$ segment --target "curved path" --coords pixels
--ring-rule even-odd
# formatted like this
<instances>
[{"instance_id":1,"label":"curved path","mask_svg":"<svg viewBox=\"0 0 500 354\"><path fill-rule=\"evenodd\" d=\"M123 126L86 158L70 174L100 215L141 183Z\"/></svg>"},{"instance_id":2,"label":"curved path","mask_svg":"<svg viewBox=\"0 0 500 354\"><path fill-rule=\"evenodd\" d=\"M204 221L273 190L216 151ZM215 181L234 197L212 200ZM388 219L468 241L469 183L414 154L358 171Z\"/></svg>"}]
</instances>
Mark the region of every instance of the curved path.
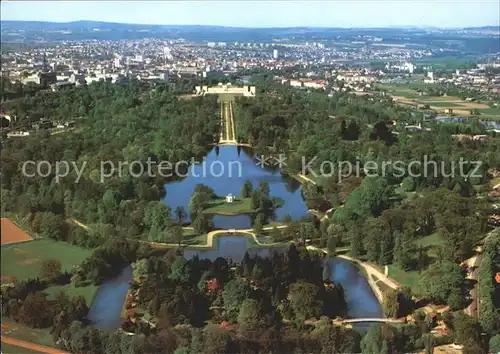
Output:
<instances>
[{"instance_id":1,"label":"curved path","mask_svg":"<svg viewBox=\"0 0 500 354\"><path fill-rule=\"evenodd\" d=\"M196 248L214 248L213 241L214 237L226 235L237 236L241 236L243 237L248 236L253 237L255 243L261 246L277 246L285 244L289 242L271 243L261 243L258 239L253 229L236 229L232 230L216 230L212 231L207 234L207 240L205 244L199 245L188 245L189 247ZM138 240L138 242L150 244L153 247L162 248L166 248L177 247L180 245L176 243L163 243L150 241ZM74 219L70 219L73 223L83 228L88 231L91 229L86 225L78 220L73 218ZM263 230L270 230L274 228L282 229L287 227L287 225L279 225L277 226L268 226L263 228ZM192 227L183 227L184 230L192 230Z\"/></svg>"}]
</instances>

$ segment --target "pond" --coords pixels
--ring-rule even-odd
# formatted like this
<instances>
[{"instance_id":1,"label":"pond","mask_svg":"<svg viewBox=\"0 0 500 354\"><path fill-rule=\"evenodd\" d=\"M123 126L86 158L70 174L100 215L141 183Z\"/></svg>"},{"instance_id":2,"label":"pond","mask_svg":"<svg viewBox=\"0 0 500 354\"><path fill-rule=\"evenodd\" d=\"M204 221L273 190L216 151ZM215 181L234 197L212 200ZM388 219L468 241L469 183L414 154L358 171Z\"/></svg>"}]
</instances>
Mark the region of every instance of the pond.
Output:
<instances>
[{"instance_id":1,"label":"pond","mask_svg":"<svg viewBox=\"0 0 500 354\"><path fill-rule=\"evenodd\" d=\"M340 284L344 287L348 308L348 315L353 318L374 318L383 317L383 311L379 302L363 274L356 265L347 260L339 258L332 258L327 260L330 267L331 274L330 279ZM184 253L185 258L190 259L196 255L201 258L205 258L213 260L219 257L227 257L236 262L240 262L243 258L246 251L253 255L258 255L262 257L269 257L273 251L283 251L287 248L285 246L264 248L250 248L248 245L248 238L240 236L220 236L215 239L216 249L198 250L185 250Z\"/></svg>"},{"instance_id":2,"label":"pond","mask_svg":"<svg viewBox=\"0 0 500 354\"><path fill-rule=\"evenodd\" d=\"M132 279L132 269L130 265L129 267L124 268L118 277L106 281L99 287L95 296L88 314L89 321L98 328L105 331L112 331L118 328L121 322L121 313L128 289Z\"/></svg>"},{"instance_id":3,"label":"pond","mask_svg":"<svg viewBox=\"0 0 500 354\"><path fill-rule=\"evenodd\" d=\"M239 195L242 187L246 180L250 180L255 189L262 180L269 183L271 197L278 197L284 201L284 205L276 210L276 220L281 221L287 213L295 220L307 215L307 207L302 195L301 184L292 178L283 176L278 169L274 170L259 167L252 155L251 150L234 146L221 146L210 151L203 163L190 166L184 179L165 184L166 193L165 202L173 211L179 206L184 207L185 211L189 213L189 201L197 184L203 184L212 188L218 196L225 196L229 194ZM215 215L213 219L215 229L247 229L252 227L251 215L237 215L233 216Z\"/></svg>"},{"instance_id":4,"label":"pond","mask_svg":"<svg viewBox=\"0 0 500 354\"><path fill-rule=\"evenodd\" d=\"M374 318L383 316L382 308L361 271L350 261L339 258L331 258L326 260L329 265L331 274L330 279L340 284L344 287L348 308L348 316L354 318ZM100 286L94 299L88 315L89 321L98 328L105 331L113 331L120 327L121 319L121 312L132 277L132 268L128 265L118 277L105 282ZM184 250L184 258L189 259L195 256L212 260L212 261L219 257L228 258L234 262L241 262L247 249L251 255L258 255L262 257L269 257L273 251L282 252L286 251L287 246L265 247L255 247L249 246L249 238L241 236L220 236L215 239L216 248L201 250L188 249ZM356 329L364 331L370 324L356 325Z\"/></svg>"}]
</instances>

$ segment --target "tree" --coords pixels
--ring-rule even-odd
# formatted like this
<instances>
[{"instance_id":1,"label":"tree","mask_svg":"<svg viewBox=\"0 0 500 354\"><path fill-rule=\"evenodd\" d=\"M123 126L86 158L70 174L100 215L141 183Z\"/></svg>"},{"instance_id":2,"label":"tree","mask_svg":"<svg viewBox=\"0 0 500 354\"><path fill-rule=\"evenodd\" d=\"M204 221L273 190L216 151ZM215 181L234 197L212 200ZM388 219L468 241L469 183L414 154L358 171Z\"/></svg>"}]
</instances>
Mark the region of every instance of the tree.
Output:
<instances>
[{"instance_id":1,"label":"tree","mask_svg":"<svg viewBox=\"0 0 500 354\"><path fill-rule=\"evenodd\" d=\"M212 226L212 221L210 216L201 212L197 214L195 219L192 224L193 227L196 232L202 234L200 233L205 233L209 231L209 230Z\"/></svg>"},{"instance_id":2,"label":"tree","mask_svg":"<svg viewBox=\"0 0 500 354\"><path fill-rule=\"evenodd\" d=\"M165 203L157 201L150 201L147 205L144 211L144 216L143 220L145 225L152 229L160 231L164 230L170 222L170 210Z\"/></svg>"},{"instance_id":3,"label":"tree","mask_svg":"<svg viewBox=\"0 0 500 354\"><path fill-rule=\"evenodd\" d=\"M316 326L311 333L311 338L315 340L319 343L319 348L314 349L321 349L320 354L340 353L352 353L357 352L355 348L356 344L353 333L349 330L342 327L330 324L328 319L323 318Z\"/></svg>"},{"instance_id":4,"label":"tree","mask_svg":"<svg viewBox=\"0 0 500 354\"><path fill-rule=\"evenodd\" d=\"M446 262L441 264L432 264L423 274L421 280L421 286L423 294L428 298L439 303L448 303L452 295L456 295L456 291L460 291L464 279L464 275L459 265L452 263ZM460 292L460 300L463 300ZM455 303L455 306L460 305Z\"/></svg>"},{"instance_id":5,"label":"tree","mask_svg":"<svg viewBox=\"0 0 500 354\"><path fill-rule=\"evenodd\" d=\"M169 278L175 281L177 281L181 283L187 283L191 276L191 272L192 274L190 263L182 256L178 256L173 263L171 267L171 272L169 276Z\"/></svg>"},{"instance_id":6,"label":"tree","mask_svg":"<svg viewBox=\"0 0 500 354\"><path fill-rule=\"evenodd\" d=\"M184 231L181 225L173 225L169 230L171 236L173 241L177 243L178 243L179 247L182 245Z\"/></svg>"},{"instance_id":7,"label":"tree","mask_svg":"<svg viewBox=\"0 0 500 354\"><path fill-rule=\"evenodd\" d=\"M187 214L184 208L185 207L179 206L177 208L176 206L175 212L177 219L181 224L183 223L187 216Z\"/></svg>"},{"instance_id":8,"label":"tree","mask_svg":"<svg viewBox=\"0 0 500 354\"><path fill-rule=\"evenodd\" d=\"M397 291L389 290L384 293L383 300L383 306L384 312L387 317L397 317L399 309L398 295Z\"/></svg>"},{"instance_id":9,"label":"tree","mask_svg":"<svg viewBox=\"0 0 500 354\"><path fill-rule=\"evenodd\" d=\"M29 293L22 304L16 320L30 327L39 328L46 328L52 325L52 321L54 316L52 307L49 302L46 298L45 295L40 292L36 292L32 293Z\"/></svg>"},{"instance_id":10,"label":"tree","mask_svg":"<svg viewBox=\"0 0 500 354\"><path fill-rule=\"evenodd\" d=\"M242 198L248 198L252 195L253 187L251 181L247 180L244 184L242 188L241 193Z\"/></svg>"},{"instance_id":11,"label":"tree","mask_svg":"<svg viewBox=\"0 0 500 354\"><path fill-rule=\"evenodd\" d=\"M415 191L416 186L415 185L415 180L412 178L414 177L407 177L403 179L402 186L403 190L407 192L411 192Z\"/></svg>"},{"instance_id":12,"label":"tree","mask_svg":"<svg viewBox=\"0 0 500 354\"><path fill-rule=\"evenodd\" d=\"M253 227L254 232L257 236L261 236L263 232L263 226L261 220L261 218L256 218Z\"/></svg>"},{"instance_id":13,"label":"tree","mask_svg":"<svg viewBox=\"0 0 500 354\"><path fill-rule=\"evenodd\" d=\"M147 276L148 274L148 263L147 259L141 259L136 262L132 264L134 278L142 278Z\"/></svg>"},{"instance_id":14,"label":"tree","mask_svg":"<svg viewBox=\"0 0 500 354\"><path fill-rule=\"evenodd\" d=\"M204 331L204 335L205 341L203 351L203 353L211 354L215 354L237 352L235 351L231 351L231 337L227 330L219 328L215 326L207 326Z\"/></svg>"},{"instance_id":15,"label":"tree","mask_svg":"<svg viewBox=\"0 0 500 354\"><path fill-rule=\"evenodd\" d=\"M315 285L301 280L290 285L289 295L291 308L293 309L296 318L300 323L312 317L318 317L323 306L322 301L318 299L318 287Z\"/></svg>"},{"instance_id":16,"label":"tree","mask_svg":"<svg viewBox=\"0 0 500 354\"><path fill-rule=\"evenodd\" d=\"M227 312L231 318L236 319L241 307L242 302L249 297L250 293L250 289L247 284L241 281L237 280L231 280L225 285L223 289L222 296L224 303L224 307Z\"/></svg>"},{"instance_id":17,"label":"tree","mask_svg":"<svg viewBox=\"0 0 500 354\"><path fill-rule=\"evenodd\" d=\"M330 266L328 262L325 262L323 267L322 276L323 282L330 282L331 272Z\"/></svg>"},{"instance_id":18,"label":"tree","mask_svg":"<svg viewBox=\"0 0 500 354\"><path fill-rule=\"evenodd\" d=\"M269 196L269 191L270 191L269 187L269 183L266 181L262 181L259 183L258 190L259 192L264 195Z\"/></svg>"},{"instance_id":19,"label":"tree","mask_svg":"<svg viewBox=\"0 0 500 354\"><path fill-rule=\"evenodd\" d=\"M36 215L40 218L33 220L34 226L34 230L41 233L45 237L51 238L57 240L63 240L64 238L63 234L64 220L62 216L51 212L43 212Z\"/></svg>"},{"instance_id":20,"label":"tree","mask_svg":"<svg viewBox=\"0 0 500 354\"><path fill-rule=\"evenodd\" d=\"M433 354L434 352L435 341L433 335L429 333L427 333L422 336L424 343L425 350L425 354Z\"/></svg>"},{"instance_id":21,"label":"tree","mask_svg":"<svg viewBox=\"0 0 500 354\"><path fill-rule=\"evenodd\" d=\"M283 235L281 231L275 226L273 226L273 228L271 230L270 235L274 243L275 242L281 242L283 238Z\"/></svg>"},{"instance_id":22,"label":"tree","mask_svg":"<svg viewBox=\"0 0 500 354\"><path fill-rule=\"evenodd\" d=\"M41 266L40 269L39 276L40 274L40 279L48 283L53 283L57 281L60 277L62 274L61 267L62 269L61 263L59 260L51 259L44 261Z\"/></svg>"},{"instance_id":23,"label":"tree","mask_svg":"<svg viewBox=\"0 0 500 354\"><path fill-rule=\"evenodd\" d=\"M237 320L241 330L244 332L248 331L252 331L256 329L259 325L261 317L260 310L260 304L257 300L251 299L246 299L241 303L241 308L239 312Z\"/></svg>"},{"instance_id":24,"label":"tree","mask_svg":"<svg viewBox=\"0 0 500 354\"><path fill-rule=\"evenodd\" d=\"M329 257L335 257L336 255L337 238L332 236L331 236L328 238L327 247Z\"/></svg>"},{"instance_id":25,"label":"tree","mask_svg":"<svg viewBox=\"0 0 500 354\"><path fill-rule=\"evenodd\" d=\"M496 353L500 352L500 334L496 334L496 335L490 338L489 342L489 346L490 352L495 353Z\"/></svg>"},{"instance_id":26,"label":"tree","mask_svg":"<svg viewBox=\"0 0 500 354\"><path fill-rule=\"evenodd\" d=\"M371 354L377 354L382 353L383 349L384 341L382 333L382 326L378 324L369 327L366 335L362 338L361 345L362 353Z\"/></svg>"}]
</instances>

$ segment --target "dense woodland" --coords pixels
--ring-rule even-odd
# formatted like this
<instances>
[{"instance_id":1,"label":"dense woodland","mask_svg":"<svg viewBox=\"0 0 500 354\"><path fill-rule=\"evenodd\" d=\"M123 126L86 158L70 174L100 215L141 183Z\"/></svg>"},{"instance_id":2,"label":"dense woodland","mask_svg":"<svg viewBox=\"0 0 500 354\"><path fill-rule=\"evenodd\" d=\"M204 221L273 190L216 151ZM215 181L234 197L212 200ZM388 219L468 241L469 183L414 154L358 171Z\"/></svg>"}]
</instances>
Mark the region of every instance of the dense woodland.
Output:
<instances>
[{"instance_id":1,"label":"dense woodland","mask_svg":"<svg viewBox=\"0 0 500 354\"><path fill-rule=\"evenodd\" d=\"M143 321L123 327L139 335L105 334L88 325L82 299L62 297L48 301L40 292L50 283L58 281L57 265L49 265L39 278L17 283L2 295L3 315L32 327L52 327L53 335L66 350L85 353L223 353L329 353L361 351L365 353L403 353L440 344L428 333L435 321L418 314L416 324L398 326L373 326L361 341L357 332L331 325L322 317L346 316L343 288L328 282L320 258L294 247L269 259L247 257L233 272L226 260L186 260L175 253L157 254L136 240L166 240L165 234L176 236L187 211L195 221L210 190L200 185L190 202L190 211L171 210L163 201L165 177L132 178L125 167L121 175L99 180L100 161L160 161L177 161L204 156L218 135L219 116L216 98L176 99L177 89L162 85L153 89L134 83L123 85L99 84L52 93L38 91L6 103L19 118L17 125L29 124L43 117L76 121L75 130L51 136L41 129L35 136L2 141L2 215L15 215L26 221L26 225L39 235L95 249L94 254L69 276L74 284L97 284L116 275L122 267L133 262L141 306L155 323L154 327ZM500 167L500 140L455 141L450 134L485 131L479 124L461 125L424 122L433 130L410 133L399 127L403 124L423 122L423 116L391 104L383 98L372 100L340 93L330 97L323 93L271 88L264 79L260 94L253 100L238 99L235 112L239 139L254 144L259 151L286 153L289 174L300 172L302 158L318 158L311 168L319 172L321 161L350 161L364 166L369 161L402 160L406 165L413 160L423 161L425 155L449 168L458 159L483 161L479 178L432 176L416 178L389 173L375 178L365 176L315 177L317 184L304 184L303 193L309 207L322 212L332 208L326 219L285 220L288 228L271 230L276 241L294 240L301 244L307 239L335 255L337 248L347 246L354 257L421 273L421 297L438 304L450 304L452 311L463 309L470 301L464 270L459 265L487 233L488 198L475 198L486 193L490 170ZM478 324L461 312L450 313L444 317L453 333L441 341L465 344L468 353L483 353L488 344L498 346L499 321L498 286L491 277L499 270L498 242L487 243L480 272L493 281L482 283L479 291L486 304L481 310ZM57 183L54 176L30 178L22 176L20 163L30 160L69 161L87 165L77 184L75 172ZM388 316L405 315L413 311L412 290L404 289L383 304ZM267 221L273 205L264 184L250 193L254 205L265 211L256 220L256 231ZM444 241L435 257L429 257L418 241L437 232ZM72 223L71 218L96 226L90 233ZM196 223L199 232L210 230L210 220L203 219ZM205 288L209 279L216 279L216 291ZM386 122L397 120L395 135ZM211 323L227 323L228 329Z\"/></svg>"}]
</instances>

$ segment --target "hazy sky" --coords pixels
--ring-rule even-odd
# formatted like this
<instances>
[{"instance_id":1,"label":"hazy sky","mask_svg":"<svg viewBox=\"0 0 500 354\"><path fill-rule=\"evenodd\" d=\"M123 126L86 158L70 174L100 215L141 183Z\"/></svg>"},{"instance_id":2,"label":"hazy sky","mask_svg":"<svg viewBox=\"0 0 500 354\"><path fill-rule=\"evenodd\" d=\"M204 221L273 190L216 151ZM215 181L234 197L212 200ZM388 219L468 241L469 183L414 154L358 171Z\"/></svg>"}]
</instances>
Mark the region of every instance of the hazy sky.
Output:
<instances>
[{"instance_id":1,"label":"hazy sky","mask_svg":"<svg viewBox=\"0 0 500 354\"><path fill-rule=\"evenodd\" d=\"M72 1L68 2L60 1L1 1L2 20L30 20L64 22L86 20L150 24L169 24L174 25L193 24L251 27L319 26L324 27L366 27L413 26L463 27L470 26L500 25L500 0L427 0L387 0L383 1L373 0L357 1L359 0L301 1L212 1L137 1Z\"/></svg>"}]
</instances>

